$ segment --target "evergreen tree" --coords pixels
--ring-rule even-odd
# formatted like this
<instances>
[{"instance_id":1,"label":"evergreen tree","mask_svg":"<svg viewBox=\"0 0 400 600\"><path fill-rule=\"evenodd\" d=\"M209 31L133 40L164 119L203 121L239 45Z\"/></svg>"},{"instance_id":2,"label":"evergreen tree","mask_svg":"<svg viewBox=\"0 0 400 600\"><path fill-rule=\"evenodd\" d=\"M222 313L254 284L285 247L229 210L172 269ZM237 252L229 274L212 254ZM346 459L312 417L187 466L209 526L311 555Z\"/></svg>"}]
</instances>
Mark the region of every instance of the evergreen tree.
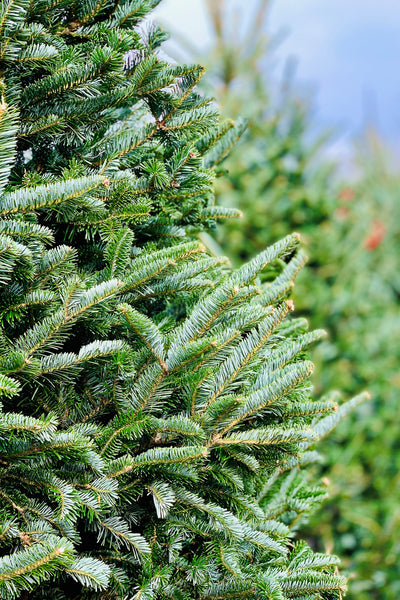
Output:
<instances>
[{"instance_id":1,"label":"evergreen tree","mask_svg":"<svg viewBox=\"0 0 400 600\"><path fill-rule=\"evenodd\" d=\"M209 78L225 113L245 115L249 121L248 129L220 170L223 175L216 180L217 203L235 207L243 213L243 219L227 221L214 235L221 246L213 245L215 253L226 252L234 264L250 259L265 246L294 230L300 231L309 258L307 266L299 274L293 294L296 310L310 321L312 327L325 327L329 334L314 352L316 390L338 388L351 396L363 389L371 390L372 401L364 404L354 416L345 420L324 447L324 465L320 472L331 481L329 503L313 516L307 535L314 538L317 548L335 548L352 577L348 597L357 600L398 600L400 593L400 572L399 551L400 511L398 411L400 346L399 275L400 206L398 201L399 179L396 169L390 168L390 154L380 146L372 132L365 136L354 153L355 177L349 184L338 173L337 166L328 162L324 138L315 141L309 102L301 98L289 74L287 82L279 83L271 67L277 61L274 40L269 41L266 21L268 2L258 0L256 17L245 31L242 18L232 34L232 4L217 0L210 4L215 39L208 56Z\"/></svg>"},{"instance_id":2,"label":"evergreen tree","mask_svg":"<svg viewBox=\"0 0 400 600\"><path fill-rule=\"evenodd\" d=\"M326 492L307 482L300 467L316 459L313 446L361 397L338 409L334 396L313 400L309 380L312 369L305 350L322 332L308 333L305 320L287 317L294 305L287 295L303 259L297 235L289 235L234 272L225 260L211 256L196 235L236 212L213 205L213 169L241 132L243 126L220 122L215 104L196 89L202 67L170 65L159 50L165 35L145 19L158 0L97 1L9 0L1 4L0 220L1 393L0 434L0 597L6 599L141 599L340 599L346 587L335 556L314 552L302 541L295 541L296 528Z\"/></svg>"},{"instance_id":3,"label":"evergreen tree","mask_svg":"<svg viewBox=\"0 0 400 600\"><path fill-rule=\"evenodd\" d=\"M326 296L335 294L329 310L320 308L311 321L316 325L324 320L332 334L318 348L314 355L320 364L325 361L319 377L320 385L328 386L335 382L351 394L368 385L373 401L365 404L359 417L350 418L343 423L328 444L324 470L332 482L331 499L324 512L312 523L314 534L329 543L336 538L335 546L356 574L349 596L358 600L374 598L397 600L400 592L400 566L398 558L400 523L400 490L399 481L400 459L397 419L400 384L398 364L400 360L400 313L399 300L400 285L398 264L400 232L399 175L389 168L389 154L378 146L375 135L367 135L357 156L361 178L350 185L344 184L337 197L334 213L324 227L326 250L318 272L326 275L318 284ZM316 241L321 249L325 246L322 237Z\"/></svg>"}]
</instances>

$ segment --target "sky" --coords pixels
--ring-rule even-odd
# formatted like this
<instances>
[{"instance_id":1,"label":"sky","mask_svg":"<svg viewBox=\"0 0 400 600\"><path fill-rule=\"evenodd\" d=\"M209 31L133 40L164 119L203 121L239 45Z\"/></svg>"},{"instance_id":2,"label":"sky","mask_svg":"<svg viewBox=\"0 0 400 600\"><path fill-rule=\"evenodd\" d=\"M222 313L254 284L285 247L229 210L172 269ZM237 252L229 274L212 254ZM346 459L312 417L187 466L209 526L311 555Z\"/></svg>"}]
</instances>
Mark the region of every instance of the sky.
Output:
<instances>
[{"instance_id":1,"label":"sky","mask_svg":"<svg viewBox=\"0 0 400 600\"><path fill-rule=\"evenodd\" d=\"M337 150L345 149L350 139L361 134L367 123L373 125L385 139L400 155L400 0L275 0L272 5L267 23L268 33L283 38L275 54L281 66L289 58L295 58L297 66L296 77L299 87L312 90L314 101L316 122L323 126L334 126L338 132ZM210 42L210 33L203 0L163 0L158 10L158 17L173 29L182 32L201 49L205 49ZM254 4L256 0L226 0L229 5L236 4L244 13Z\"/></svg>"}]
</instances>

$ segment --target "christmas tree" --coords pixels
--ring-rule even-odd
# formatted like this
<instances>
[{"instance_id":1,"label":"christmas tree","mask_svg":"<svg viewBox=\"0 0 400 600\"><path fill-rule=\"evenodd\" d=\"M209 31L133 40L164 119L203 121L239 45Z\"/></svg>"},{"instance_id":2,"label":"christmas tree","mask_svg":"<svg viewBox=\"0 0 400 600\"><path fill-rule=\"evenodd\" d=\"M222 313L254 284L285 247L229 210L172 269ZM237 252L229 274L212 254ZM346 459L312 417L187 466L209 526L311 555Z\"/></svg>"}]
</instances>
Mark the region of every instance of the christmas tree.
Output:
<instances>
[{"instance_id":1,"label":"christmas tree","mask_svg":"<svg viewBox=\"0 0 400 600\"><path fill-rule=\"evenodd\" d=\"M307 534L315 539L318 548L335 548L352 577L348 597L358 600L377 598L396 600L400 593L400 565L398 558L400 488L398 474L400 468L397 419L400 384L398 373L400 357L399 267L400 214L398 198L399 178L396 169L390 168L391 158L371 130L364 136L354 154L355 176L349 183L328 158L329 135L317 137L309 100L302 97L289 67L282 81L273 69L280 57L275 40L268 37L268 2L258 1L254 19L244 28L245 18L233 23L232 5L221 1L210 3L215 40L205 61L209 64L209 82L217 91L217 98L226 114L247 116L249 127L223 166L216 181L217 202L235 207L243 213L243 219L226 221L214 234L220 246L214 251L226 253L236 265L252 257L266 245L273 243L293 230L300 231L308 257L308 264L299 274L293 293L296 308L315 327L324 327L329 334L312 352L316 367L314 378L317 390L338 388L350 396L368 388L373 399L344 421L324 446L325 463L320 473L330 479L330 501L312 517L312 528L307 528Z\"/></svg>"},{"instance_id":2,"label":"christmas tree","mask_svg":"<svg viewBox=\"0 0 400 600\"><path fill-rule=\"evenodd\" d=\"M214 206L213 171L244 128L220 121L215 103L196 89L203 70L197 65L171 65L159 49L166 35L146 19L158 1L9 0L1 4L0 223L1 390L0 437L0 597L6 599L128 599L340 599L346 587L335 556L314 552L295 534L301 522L326 493L307 479L301 467L315 460L314 445L361 397L338 409L335 396L314 400L308 380L313 368L304 351L324 332L308 332L305 319L289 317L294 305L288 295L303 259L297 234L289 235L234 271L224 259L213 257L199 240L199 233L238 211Z\"/></svg>"}]
</instances>

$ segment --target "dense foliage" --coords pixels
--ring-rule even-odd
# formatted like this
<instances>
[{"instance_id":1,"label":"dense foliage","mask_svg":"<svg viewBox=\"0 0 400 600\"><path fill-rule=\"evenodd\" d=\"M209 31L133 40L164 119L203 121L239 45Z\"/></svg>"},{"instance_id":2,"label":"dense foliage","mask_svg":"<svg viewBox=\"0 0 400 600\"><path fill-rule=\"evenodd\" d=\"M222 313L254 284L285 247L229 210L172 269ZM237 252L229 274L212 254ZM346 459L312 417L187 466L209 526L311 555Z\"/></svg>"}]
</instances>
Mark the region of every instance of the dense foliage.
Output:
<instances>
[{"instance_id":1,"label":"dense foliage","mask_svg":"<svg viewBox=\"0 0 400 600\"><path fill-rule=\"evenodd\" d=\"M386 156L372 146L370 150L364 150L361 159L362 179L351 187L344 187L339 194L334 216L325 227L325 241L330 252L325 257L325 268L331 270L332 278L326 281L325 289L334 295L335 300L330 303L330 311L315 310L314 326L324 318L331 333L329 342L325 342L317 349L315 358L324 365L318 378L322 385L337 385L351 393L368 386L373 400L365 405L359 415L341 426L336 439L329 447L327 462L332 464L331 476L340 502L332 500L329 511L338 521L334 529L328 515L316 522L314 530L319 537L322 531L329 545L335 538L335 549L348 557L349 564L355 571L357 579L352 585L354 599L381 598L392 600L398 598L400 591L400 569L398 559L400 532L400 449L397 421L400 386L399 372L400 352L400 286L398 260L400 253L400 213L398 199L400 182L397 175L390 174ZM348 254L351 249L355 260L350 260Z\"/></svg>"},{"instance_id":2,"label":"dense foliage","mask_svg":"<svg viewBox=\"0 0 400 600\"><path fill-rule=\"evenodd\" d=\"M303 259L296 233L281 240L235 271L209 253L196 235L236 211L213 206L213 170L242 130L231 122L220 124L214 103L195 90L203 69L168 64L158 50L165 34L143 21L157 0L98 1L9 0L1 4L0 221L1 392L0 435L0 597L8 600L137 599L341 599L346 586L334 555L313 552L304 541L296 541L295 530L326 492L307 482L301 466L315 460L314 442L362 397L339 409L334 396L313 400L309 380L312 367L304 351L323 331L308 333L306 320L288 316L294 306L288 295Z\"/></svg>"},{"instance_id":3,"label":"dense foliage","mask_svg":"<svg viewBox=\"0 0 400 600\"><path fill-rule=\"evenodd\" d=\"M309 533L317 538L323 533L324 548L333 548L347 558L345 563L352 575L349 597L359 600L378 598L393 600L399 597L400 482L399 477L398 403L400 384L398 369L400 358L400 286L398 258L400 254L399 178L387 166L388 158L377 146L373 136L364 140L357 167L357 183L342 183L324 156L323 140L312 142L312 120L306 105L286 81L279 89L273 77L266 77L266 65L271 54L262 37L265 31L260 17L244 37L228 28L226 14L217 10L214 2L216 42L208 58L218 99L227 114L245 114L249 120L249 129L224 165L227 170L217 181L217 201L242 211L242 219L228 222L218 231L217 240L235 264L249 259L266 245L295 230L300 232L307 246L308 265L299 275L294 291L295 306L316 327L326 327L329 336L313 351L317 366L315 380L319 389L337 388L351 395L367 387L371 392L373 400L360 408L356 416L342 424L335 440L324 445L325 463L323 474L330 477L332 500L313 519L313 528ZM260 15L267 10L267 3L259 2Z\"/></svg>"}]
</instances>

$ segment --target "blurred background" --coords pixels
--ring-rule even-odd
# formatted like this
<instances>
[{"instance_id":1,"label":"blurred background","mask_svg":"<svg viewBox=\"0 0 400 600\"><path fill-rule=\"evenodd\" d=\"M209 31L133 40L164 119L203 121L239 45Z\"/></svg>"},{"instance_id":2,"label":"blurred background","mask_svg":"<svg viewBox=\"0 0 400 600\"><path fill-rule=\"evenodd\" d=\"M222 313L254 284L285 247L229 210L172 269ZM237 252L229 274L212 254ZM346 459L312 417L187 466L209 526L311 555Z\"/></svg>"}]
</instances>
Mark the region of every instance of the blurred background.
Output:
<instances>
[{"instance_id":1,"label":"blurred background","mask_svg":"<svg viewBox=\"0 0 400 600\"><path fill-rule=\"evenodd\" d=\"M291 231L301 232L310 261L300 274L293 292L297 313L307 317L313 328L324 327L329 337L314 350L316 393L338 388L346 398L368 388L373 398L339 426L335 434L320 445L324 456L318 474L328 488L331 498L306 527L310 543L340 554L351 584L348 599L400 599L400 273L400 82L397 65L400 55L400 3L395 0L274 0L164 0L158 11L157 20L173 34L174 43L166 47L171 57L200 62L209 68L202 84L216 97L226 118L247 118L248 129L221 167L216 183L218 203L240 208L244 218L228 222L206 241L214 253L227 254L237 265Z\"/></svg>"}]
</instances>

